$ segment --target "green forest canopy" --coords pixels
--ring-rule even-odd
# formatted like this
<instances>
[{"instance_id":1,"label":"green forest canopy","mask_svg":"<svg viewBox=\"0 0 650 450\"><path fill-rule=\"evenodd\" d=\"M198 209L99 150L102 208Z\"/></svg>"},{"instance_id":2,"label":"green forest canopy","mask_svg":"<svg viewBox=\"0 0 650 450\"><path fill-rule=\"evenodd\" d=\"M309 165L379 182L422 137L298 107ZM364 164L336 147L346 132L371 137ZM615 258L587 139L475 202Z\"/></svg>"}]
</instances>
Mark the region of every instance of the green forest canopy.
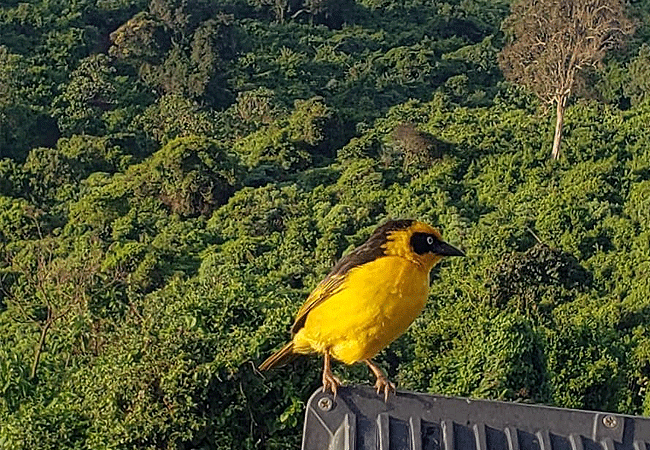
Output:
<instances>
[{"instance_id":1,"label":"green forest canopy","mask_svg":"<svg viewBox=\"0 0 650 450\"><path fill-rule=\"evenodd\" d=\"M534 95L504 81L496 59L506 40L500 25L510 10L507 0L394 1L237 0L65 1L0 2L0 448L278 449L299 447L304 402L320 384L320 360L310 357L263 376L254 367L287 339L293 313L341 254L364 241L376 225L387 218L412 217L440 226L446 240L464 249L469 257L443 263L434 272L430 300L421 318L377 360L402 389L650 415L650 134L650 2L633 0L629 12L639 25L625 49L610 54L566 112L562 159L549 161L553 121ZM336 365L335 372L349 383L372 383L365 367Z\"/></svg>"}]
</instances>

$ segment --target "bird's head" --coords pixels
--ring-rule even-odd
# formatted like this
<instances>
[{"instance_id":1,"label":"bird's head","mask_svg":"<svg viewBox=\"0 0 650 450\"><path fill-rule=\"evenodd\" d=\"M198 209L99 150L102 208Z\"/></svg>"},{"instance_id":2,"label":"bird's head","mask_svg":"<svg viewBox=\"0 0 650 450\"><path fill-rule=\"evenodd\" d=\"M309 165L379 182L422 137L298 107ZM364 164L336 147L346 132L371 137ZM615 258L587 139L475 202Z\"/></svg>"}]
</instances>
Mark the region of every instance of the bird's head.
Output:
<instances>
[{"instance_id":1,"label":"bird's head","mask_svg":"<svg viewBox=\"0 0 650 450\"><path fill-rule=\"evenodd\" d=\"M444 256L466 256L462 251L443 241L441 234L438 230L425 223L412 220L395 220L390 221L379 227L377 231L383 228L386 238L386 242L384 245L384 253L387 255L397 255L405 257L414 262L419 266L428 271L440 261Z\"/></svg>"}]
</instances>

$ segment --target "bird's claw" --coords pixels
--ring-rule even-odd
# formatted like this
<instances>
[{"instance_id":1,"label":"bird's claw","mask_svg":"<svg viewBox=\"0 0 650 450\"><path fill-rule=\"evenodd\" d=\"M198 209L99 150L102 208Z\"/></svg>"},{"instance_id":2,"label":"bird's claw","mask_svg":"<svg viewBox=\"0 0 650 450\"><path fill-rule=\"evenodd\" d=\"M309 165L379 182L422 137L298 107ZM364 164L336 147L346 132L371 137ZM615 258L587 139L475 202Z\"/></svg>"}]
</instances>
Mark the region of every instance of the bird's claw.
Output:
<instances>
[{"instance_id":1,"label":"bird's claw","mask_svg":"<svg viewBox=\"0 0 650 450\"><path fill-rule=\"evenodd\" d=\"M323 385L323 392L325 393L329 389L336 399L337 392L337 388L342 385L340 379L333 375L331 371L329 372L324 372L322 377Z\"/></svg>"},{"instance_id":2,"label":"bird's claw","mask_svg":"<svg viewBox=\"0 0 650 450\"><path fill-rule=\"evenodd\" d=\"M382 390L384 393L384 397L386 403L388 401L389 393L392 391L394 394L396 392L396 388L395 384L391 382L384 376L378 376L376 381L375 386L377 390L377 395L381 395Z\"/></svg>"}]
</instances>

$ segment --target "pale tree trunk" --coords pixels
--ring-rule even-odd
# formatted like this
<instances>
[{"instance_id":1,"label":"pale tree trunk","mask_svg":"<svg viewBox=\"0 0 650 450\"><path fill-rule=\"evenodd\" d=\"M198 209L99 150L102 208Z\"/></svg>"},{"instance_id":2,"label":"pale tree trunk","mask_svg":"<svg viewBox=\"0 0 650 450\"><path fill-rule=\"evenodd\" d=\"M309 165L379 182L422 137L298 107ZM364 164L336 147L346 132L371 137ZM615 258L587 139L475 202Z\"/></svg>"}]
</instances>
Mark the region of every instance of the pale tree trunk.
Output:
<instances>
[{"instance_id":1,"label":"pale tree trunk","mask_svg":"<svg viewBox=\"0 0 650 450\"><path fill-rule=\"evenodd\" d=\"M274 4L274 13L278 22L278 23L282 24L285 22L285 18L286 12L288 8L288 1L286 0L276 0Z\"/></svg>"},{"instance_id":2,"label":"pale tree trunk","mask_svg":"<svg viewBox=\"0 0 650 450\"><path fill-rule=\"evenodd\" d=\"M563 95L557 98L556 99L556 122L554 139L553 143L552 156L553 159L558 159L560 155L560 150L562 135L563 122L567 97Z\"/></svg>"}]
</instances>

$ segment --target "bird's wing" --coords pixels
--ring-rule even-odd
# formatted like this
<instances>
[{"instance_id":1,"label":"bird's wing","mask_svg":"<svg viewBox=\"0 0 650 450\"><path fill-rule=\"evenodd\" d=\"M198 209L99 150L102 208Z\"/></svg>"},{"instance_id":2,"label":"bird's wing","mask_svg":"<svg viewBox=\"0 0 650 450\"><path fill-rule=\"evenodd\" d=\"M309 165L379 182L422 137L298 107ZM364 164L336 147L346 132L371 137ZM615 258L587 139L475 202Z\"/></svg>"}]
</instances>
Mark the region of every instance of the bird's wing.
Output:
<instances>
[{"instance_id":1,"label":"bird's wing","mask_svg":"<svg viewBox=\"0 0 650 450\"><path fill-rule=\"evenodd\" d=\"M340 289L345 280L345 275L328 275L312 292L297 314L296 319L291 330L292 334L297 333L304 325L308 314L311 310L325 301Z\"/></svg>"},{"instance_id":2,"label":"bird's wing","mask_svg":"<svg viewBox=\"0 0 650 450\"><path fill-rule=\"evenodd\" d=\"M308 313L317 306L321 304L331 297L342 288L345 281L350 270L372 261L384 255L384 250L383 245L387 239L371 239L344 257L340 259L328 275L312 292L297 314L296 319L291 330L292 334L296 333L304 326Z\"/></svg>"}]
</instances>

